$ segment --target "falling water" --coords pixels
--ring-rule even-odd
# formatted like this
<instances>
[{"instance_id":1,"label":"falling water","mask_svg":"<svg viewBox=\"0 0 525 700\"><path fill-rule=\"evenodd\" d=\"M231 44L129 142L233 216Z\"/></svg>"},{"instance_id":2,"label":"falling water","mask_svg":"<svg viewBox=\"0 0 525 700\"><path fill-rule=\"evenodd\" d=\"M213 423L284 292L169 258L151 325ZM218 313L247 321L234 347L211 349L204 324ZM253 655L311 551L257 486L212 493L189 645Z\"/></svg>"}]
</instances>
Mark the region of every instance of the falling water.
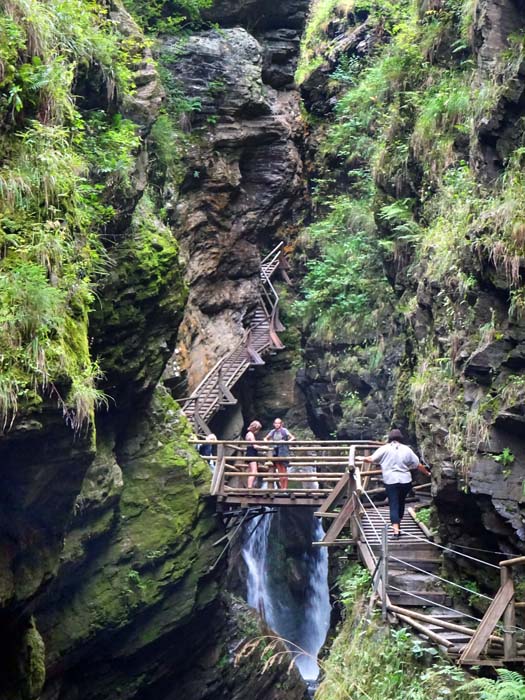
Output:
<instances>
[{"instance_id":1,"label":"falling water","mask_svg":"<svg viewBox=\"0 0 525 700\"><path fill-rule=\"evenodd\" d=\"M285 603L287 596L272 582L268 569L268 554L272 515L260 515L252 521L243 550L243 557L248 569L247 584L247 598L248 604L259 611L269 627L285 640L294 654L297 667L305 680L312 681L318 677L319 669L317 662L317 655L325 640L328 631L330 619L330 607L328 583L328 556L326 548L310 548L303 553L307 580L301 610L294 610ZM311 531L315 540L320 541L324 534L320 521L312 516Z\"/></svg>"},{"instance_id":2,"label":"falling water","mask_svg":"<svg viewBox=\"0 0 525 700\"><path fill-rule=\"evenodd\" d=\"M267 579L267 562L269 533L271 525L271 515L261 515L254 519L245 544L242 554L248 570L247 583L247 601L250 606L256 609L267 622L273 617L273 609Z\"/></svg>"}]
</instances>

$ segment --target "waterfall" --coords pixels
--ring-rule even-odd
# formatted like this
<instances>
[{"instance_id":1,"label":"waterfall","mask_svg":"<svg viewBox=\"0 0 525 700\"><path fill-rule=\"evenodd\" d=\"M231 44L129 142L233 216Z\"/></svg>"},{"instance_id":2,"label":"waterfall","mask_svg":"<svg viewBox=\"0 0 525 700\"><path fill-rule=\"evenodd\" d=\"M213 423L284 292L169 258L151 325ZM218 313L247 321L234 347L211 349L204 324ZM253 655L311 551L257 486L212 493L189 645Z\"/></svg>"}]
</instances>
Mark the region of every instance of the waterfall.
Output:
<instances>
[{"instance_id":1,"label":"waterfall","mask_svg":"<svg viewBox=\"0 0 525 700\"><path fill-rule=\"evenodd\" d=\"M242 553L248 571L247 582L247 601L249 605L257 610L265 621L273 618L273 607L267 581L267 562L269 533L271 525L271 515L260 515L253 520L253 524L250 528Z\"/></svg>"},{"instance_id":2,"label":"waterfall","mask_svg":"<svg viewBox=\"0 0 525 700\"><path fill-rule=\"evenodd\" d=\"M319 669L317 662L317 655L325 640L329 628L330 618L330 605L328 583L328 554L326 548L310 547L303 552L303 567L305 574L304 593L299 603L291 597L290 592L285 589L282 580L270 575L269 547L273 515L268 514L256 517L248 528L242 554L248 570L247 581L247 601L249 605L258 610L268 626L284 639L288 641L288 646L294 655L296 666L305 680L312 681L318 677ZM311 537L318 541L325 535L320 520L311 515Z\"/></svg>"},{"instance_id":3,"label":"waterfall","mask_svg":"<svg viewBox=\"0 0 525 700\"><path fill-rule=\"evenodd\" d=\"M329 629L331 608L329 596L328 577L328 547L313 547L309 556L309 586L305 602L305 608L301 633L302 642L296 642L308 654L303 654L296 659L297 666L302 676L307 680L316 680L320 671L317 662L317 655L324 643ZM313 533L315 541L323 540L324 532L320 519L313 517L314 523Z\"/></svg>"}]
</instances>

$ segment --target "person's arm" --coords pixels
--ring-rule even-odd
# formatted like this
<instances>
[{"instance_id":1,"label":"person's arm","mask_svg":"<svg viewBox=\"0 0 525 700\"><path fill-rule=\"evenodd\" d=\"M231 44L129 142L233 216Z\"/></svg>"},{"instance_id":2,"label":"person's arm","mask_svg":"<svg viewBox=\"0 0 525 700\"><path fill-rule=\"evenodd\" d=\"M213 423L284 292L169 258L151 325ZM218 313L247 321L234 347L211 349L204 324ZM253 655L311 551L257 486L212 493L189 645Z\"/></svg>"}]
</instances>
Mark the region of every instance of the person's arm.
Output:
<instances>
[{"instance_id":1,"label":"person's arm","mask_svg":"<svg viewBox=\"0 0 525 700\"><path fill-rule=\"evenodd\" d=\"M382 456L383 456L384 446L379 448L372 454L373 455L363 457L362 460L365 463L379 464Z\"/></svg>"},{"instance_id":2,"label":"person's arm","mask_svg":"<svg viewBox=\"0 0 525 700\"><path fill-rule=\"evenodd\" d=\"M423 463L419 462L416 468L417 470L418 471L428 477L432 476L430 471Z\"/></svg>"},{"instance_id":3,"label":"person's arm","mask_svg":"<svg viewBox=\"0 0 525 700\"><path fill-rule=\"evenodd\" d=\"M420 460L418 456L411 450L410 461L409 467L410 471L418 471L428 477L430 476L430 472L424 464Z\"/></svg>"},{"instance_id":4,"label":"person's arm","mask_svg":"<svg viewBox=\"0 0 525 700\"><path fill-rule=\"evenodd\" d=\"M256 439L254 433L251 431L249 431L246 436L246 440L252 442L256 442Z\"/></svg>"},{"instance_id":5,"label":"person's arm","mask_svg":"<svg viewBox=\"0 0 525 700\"><path fill-rule=\"evenodd\" d=\"M289 441L293 441L297 439L295 437L288 429L287 431L288 435L288 439Z\"/></svg>"},{"instance_id":6,"label":"person's arm","mask_svg":"<svg viewBox=\"0 0 525 700\"><path fill-rule=\"evenodd\" d=\"M267 441L271 439L273 432L274 431L271 431L264 437L264 441Z\"/></svg>"}]
</instances>

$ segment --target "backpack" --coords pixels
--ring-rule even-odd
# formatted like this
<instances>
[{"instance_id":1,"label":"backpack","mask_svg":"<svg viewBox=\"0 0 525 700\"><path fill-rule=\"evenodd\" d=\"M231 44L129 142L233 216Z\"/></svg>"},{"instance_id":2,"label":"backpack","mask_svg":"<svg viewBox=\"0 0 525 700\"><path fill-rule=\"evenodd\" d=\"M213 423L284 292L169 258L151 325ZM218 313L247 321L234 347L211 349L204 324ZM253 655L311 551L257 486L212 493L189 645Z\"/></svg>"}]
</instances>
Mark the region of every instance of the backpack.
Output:
<instances>
[{"instance_id":1,"label":"backpack","mask_svg":"<svg viewBox=\"0 0 525 700\"><path fill-rule=\"evenodd\" d=\"M286 442L281 445L275 445L273 448L273 457L286 457L290 455L289 447L286 443L289 439L289 432L284 428L280 428L278 432L277 429L273 429L270 433L270 439L275 441L275 433L280 432L283 437L281 438L277 438L277 440L281 439Z\"/></svg>"}]
</instances>

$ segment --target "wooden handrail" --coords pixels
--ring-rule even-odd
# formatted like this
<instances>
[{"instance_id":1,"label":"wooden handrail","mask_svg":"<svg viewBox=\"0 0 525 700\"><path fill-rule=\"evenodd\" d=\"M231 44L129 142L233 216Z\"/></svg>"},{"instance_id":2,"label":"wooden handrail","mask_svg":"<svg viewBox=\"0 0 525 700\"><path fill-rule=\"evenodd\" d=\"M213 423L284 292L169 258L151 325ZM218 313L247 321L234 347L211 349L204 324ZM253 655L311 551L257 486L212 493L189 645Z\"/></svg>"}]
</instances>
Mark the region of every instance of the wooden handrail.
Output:
<instances>
[{"instance_id":1,"label":"wooden handrail","mask_svg":"<svg viewBox=\"0 0 525 700\"><path fill-rule=\"evenodd\" d=\"M513 559L504 560L500 561L499 564L501 566L512 566L521 564L525 564L525 556L520 556L522 557L511 558Z\"/></svg>"},{"instance_id":2,"label":"wooden handrail","mask_svg":"<svg viewBox=\"0 0 525 700\"><path fill-rule=\"evenodd\" d=\"M365 440L361 441L357 440L320 440L308 439L306 440L295 440L287 443L292 450L305 445L313 446L317 446L322 450L324 445L331 446L338 446L336 445L347 446L350 444L354 444L360 448L380 446L384 443L377 443ZM241 445L245 446L249 444L258 447L279 444L283 445L283 441L261 440L255 442L240 439L238 440L201 440L193 438L188 441L191 444L216 444Z\"/></svg>"},{"instance_id":3,"label":"wooden handrail","mask_svg":"<svg viewBox=\"0 0 525 700\"><path fill-rule=\"evenodd\" d=\"M230 390L233 385L251 364L262 364L263 362L257 348L250 347L250 339L253 332L263 323L255 323L244 332L242 338L236 346L226 355L218 360L214 366L199 383L190 396L182 400L182 409L193 423L193 428L204 434L210 433L206 422L222 405L231 404L236 401ZM261 266L262 294L266 295L266 303L259 297L259 305L264 311L268 328L268 345L260 351L269 348L280 349L284 348L276 332L276 320L278 312L279 297L270 279L274 271L281 265L284 242L280 242L262 261ZM237 368L230 378L231 386L227 380L221 382L220 375L222 369L225 365L242 348L246 348L247 356L245 360L239 363ZM218 394L200 410L199 403L199 398L208 396L209 383L217 373L219 376L213 384L214 389L218 387Z\"/></svg>"}]
</instances>

